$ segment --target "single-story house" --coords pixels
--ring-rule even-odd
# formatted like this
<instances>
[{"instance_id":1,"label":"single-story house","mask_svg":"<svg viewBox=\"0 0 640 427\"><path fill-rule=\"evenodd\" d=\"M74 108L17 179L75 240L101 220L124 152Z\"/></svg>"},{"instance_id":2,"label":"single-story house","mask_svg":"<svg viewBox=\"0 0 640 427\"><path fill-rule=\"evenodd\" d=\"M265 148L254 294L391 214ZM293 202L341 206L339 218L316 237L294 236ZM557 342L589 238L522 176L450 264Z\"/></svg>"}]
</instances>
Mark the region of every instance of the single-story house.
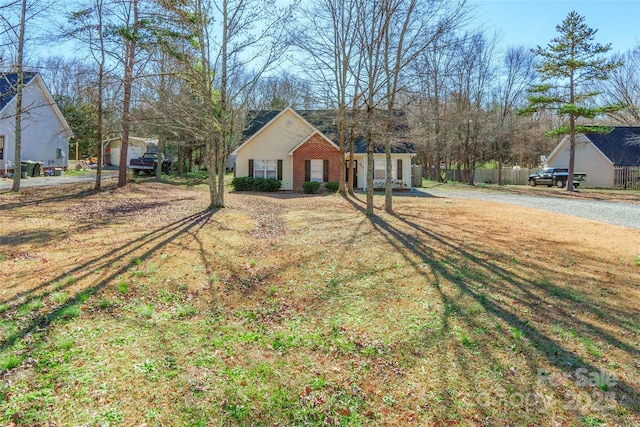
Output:
<instances>
[{"instance_id":1,"label":"single-story house","mask_svg":"<svg viewBox=\"0 0 640 427\"><path fill-rule=\"evenodd\" d=\"M127 165L129 165L130 160L141 157L146 152L157 152L157 141L133 136L129 136L127 155ZM103 141L103 164L106 166L120 166L120 156L122 145L122 137L116 137Z\"/></svg>"},{"instance_id":2,"label":"single-story house","mask_svg":"<svg viewBox=\"0 0 640 427\"><path fill-rule=\"evenodd\" d=\"M72 131L39 74L34 72L24 72L23 77L22 125L20 161L32 161L41 162L43 170L50 170L54 168L68 168L69 139L74 135ZM15 121L16 93L18 77L17 73L0 73L0 171L13 172L15 157Z\"/></svg>"},{"instance_id":3,"label":"single-story house","mask_svg":"<svg viewBox=\"0 0 640 427\"><path fill-rule=\"evenodd\" d=\"M616 168L625 167L640 167L640 127L614 127L612 131L606 134L598 133L588 133L576 135L575 171L587 173L587 180L586 185L592 187L616 187ZM546 162L549 167L568 167L569 159L570 138L566 135L547 158Z\"/></svg>"},{"instance_id":4,"label":"single-story house","mask_svg":"<svg viewBox=\"0 0 640 427\"><path fill-rule=\"evenodd\" d=\"M241 145L230 154L236 157L235 176L246 176L276 178L282 182L281 190L301 191L303 183L307 181L327 182L332 181L339 181L341 162L337 139L336 126L333 119L335 112L314 110L296 111L290 107L280 111L262 111L254 112L249 120ZM397 138L392 147L392 178L396 187L411 188L411 158L415 156L412 144L403 139ZM367 168L366 143L363 137L357 137L354 149L355 177L355 188L366 189L366 172ZM386 172L386 160L383 146L376 146L374 150L374 186L383 188ZM345 160L349 159L348 144L345 143ZM408 127L396 134L407 134Z\"/></svg>"}]
</instances>

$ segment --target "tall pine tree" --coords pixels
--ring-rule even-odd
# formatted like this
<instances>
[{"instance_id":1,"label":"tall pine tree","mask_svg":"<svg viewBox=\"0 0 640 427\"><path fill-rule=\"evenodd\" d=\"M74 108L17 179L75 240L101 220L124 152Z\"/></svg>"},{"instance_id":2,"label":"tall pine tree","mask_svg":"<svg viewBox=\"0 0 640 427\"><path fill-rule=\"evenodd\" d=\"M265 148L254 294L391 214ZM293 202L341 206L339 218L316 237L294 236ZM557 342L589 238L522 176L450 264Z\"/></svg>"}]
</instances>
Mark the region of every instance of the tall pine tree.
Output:
<instances>
[{"instance_id":1,"label":"tall pine tree","mask_svg":"<svg viewBox=\"0 0 640 427\"><path fill-rule=\"evenodd\" d=\"M584 22L585 18L572 10L562 24L556 27L559 34L544 48L539 46L532 51L542 59L536 68L541 78L541 84L535 85L530 89L528 98L529 104L522 112L531 113L545 109L552 109L560 116L568 118L569 124L561 126L547 133L547 136L570 135L570 148L569 175L567 183L567 191L573 191L573 178L575 159L575 133L592 132L609 132L609 128L598 126L588 126L583 124L581 119L592 119L601 114L618 110L622 107L618 105L594 106L594 97L600 94L590 90L586 83L593 80L607 80L610 71L623 64L608 60L601 56L612 48L610 44L604 45L593 42L597 30L590 29Z\"/></svg>"}]
</instances>

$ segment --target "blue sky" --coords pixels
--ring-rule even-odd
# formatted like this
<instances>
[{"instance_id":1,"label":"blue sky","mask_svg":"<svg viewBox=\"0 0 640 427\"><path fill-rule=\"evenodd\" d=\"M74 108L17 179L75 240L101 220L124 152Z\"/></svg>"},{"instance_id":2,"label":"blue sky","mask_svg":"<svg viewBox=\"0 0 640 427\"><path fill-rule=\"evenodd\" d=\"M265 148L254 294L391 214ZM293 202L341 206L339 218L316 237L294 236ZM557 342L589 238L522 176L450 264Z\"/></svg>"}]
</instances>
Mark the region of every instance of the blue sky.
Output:
<instances>
[{"instance_id":1,"label":"blue sky","mask_svg":"<svg viewBox=\"0 0 640 427\"><path fill-rule=\"evenodd\" d=\"M474 16L476 22L491 31L497 30L502 36L501 46L505 47L512 45L524 45L529 47L544 46L557 35L556 26L560 24L572 10L585 17L585 22L590 28L599 30L595 36L595 42L603 44L612 43L612 52L624 52L640 43L640 0L584 0L580 1L546 0L470 0L470 4L475 6Z\"/></svg>"}]
</instances>

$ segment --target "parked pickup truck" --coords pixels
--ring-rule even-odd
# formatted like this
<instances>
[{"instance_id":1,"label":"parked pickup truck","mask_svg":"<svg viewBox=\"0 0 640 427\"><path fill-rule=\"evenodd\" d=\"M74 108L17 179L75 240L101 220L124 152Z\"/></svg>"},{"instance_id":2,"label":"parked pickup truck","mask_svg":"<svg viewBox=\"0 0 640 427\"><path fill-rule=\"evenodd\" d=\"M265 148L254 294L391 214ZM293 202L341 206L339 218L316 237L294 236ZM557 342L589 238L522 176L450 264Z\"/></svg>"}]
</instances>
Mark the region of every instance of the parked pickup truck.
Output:
<instances>
[{"instance_id":1,"label":"parked pickup truck","mask_svg":"<svg viewBox=\"0 0 640 427\"><path fill-rule=\"evenodd\" d=\"M528 182L530 186L543 185L547 185L548 187L555 186L559 188L565 187L569 174L567 168L557 168L549 167L538 170L535 174L529 175ZM573 183L574 187L578 187L580 183L586 181L586 173L578 172L574 172L573 177Z\"/></svg>"},{"instance_id":2,"label":"parked pickup truck","mask_svg":"<svg viewBox=\"0 0 640 427\"><path fill-rule=\"evenodd\" d=\"M143 156L136 159L131 159L129 167L133 170L134 175L138 175L142 171L149 175L154 175L157 165L158 153L145 153ZM169 174L171 171L171 161L169 160L163 159L162 164L162 172Z\"/></svg>"}]
</instances>

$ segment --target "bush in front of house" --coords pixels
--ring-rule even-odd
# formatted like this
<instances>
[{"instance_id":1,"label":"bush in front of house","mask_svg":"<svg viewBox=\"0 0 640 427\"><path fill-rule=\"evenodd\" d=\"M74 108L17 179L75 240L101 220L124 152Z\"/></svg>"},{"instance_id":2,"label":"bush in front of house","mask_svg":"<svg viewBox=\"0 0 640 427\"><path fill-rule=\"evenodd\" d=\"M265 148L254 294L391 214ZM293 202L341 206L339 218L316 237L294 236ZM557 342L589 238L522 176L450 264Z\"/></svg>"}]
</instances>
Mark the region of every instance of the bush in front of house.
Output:
<instances>
[{"instance_id":1,"label":"bush in front of house","mask_svg":"<svg viewBox=\"0 0 640 427\"><path fill-rule=\"evenodd\" d=\"M247 191L270 192L274 192L280 189L282 183L278 180L273 178L250 177L234 177L229 185L236 191Z\"/></svg>"},{"instance_id":2,"label":"bush in front of house","mask_svg":"<svg viewBox=\"0 0 640 427\"><path fill-rule=\"evenodd\" d=\"M339 187L339 183L334 181L330 181L325 184L325 191L330 193L334 193L338 191Z\"/></svg>"},{"instance_id":3,"label":"bush in front of house","mask_svg":"<svg viewBox=\"0 0 640 427\"><path fill-rule=\"evenodd\" d=\"M230 186L236 191L252 191L254 186L254 177L244 176L246 177L234 177L231 181Z\"/></svg>"},{"instance_id":4,"label":"bush in front of house","mask_svg":"<svg viewBox=\"0 0 640 427\"><path fill-rule=\"evenodd\" d=\"M274 192L280 189L282 183L278 180L273 178L262 178L258 177L254 179L253 191L266 192Z\"/></svg>"},{"instance_id":5,"label":"bush in front of house","mask_svg":"<svg viewBox=\"0 0 640 427\"><path fill-rule=\"evenodd\" d=\"M303 192L306 194L312 194L317 193L318 190L320 186L319 182L312 181L308 181L303 183L302 188L303 186Z\"/></svg>"}]
</instances>

